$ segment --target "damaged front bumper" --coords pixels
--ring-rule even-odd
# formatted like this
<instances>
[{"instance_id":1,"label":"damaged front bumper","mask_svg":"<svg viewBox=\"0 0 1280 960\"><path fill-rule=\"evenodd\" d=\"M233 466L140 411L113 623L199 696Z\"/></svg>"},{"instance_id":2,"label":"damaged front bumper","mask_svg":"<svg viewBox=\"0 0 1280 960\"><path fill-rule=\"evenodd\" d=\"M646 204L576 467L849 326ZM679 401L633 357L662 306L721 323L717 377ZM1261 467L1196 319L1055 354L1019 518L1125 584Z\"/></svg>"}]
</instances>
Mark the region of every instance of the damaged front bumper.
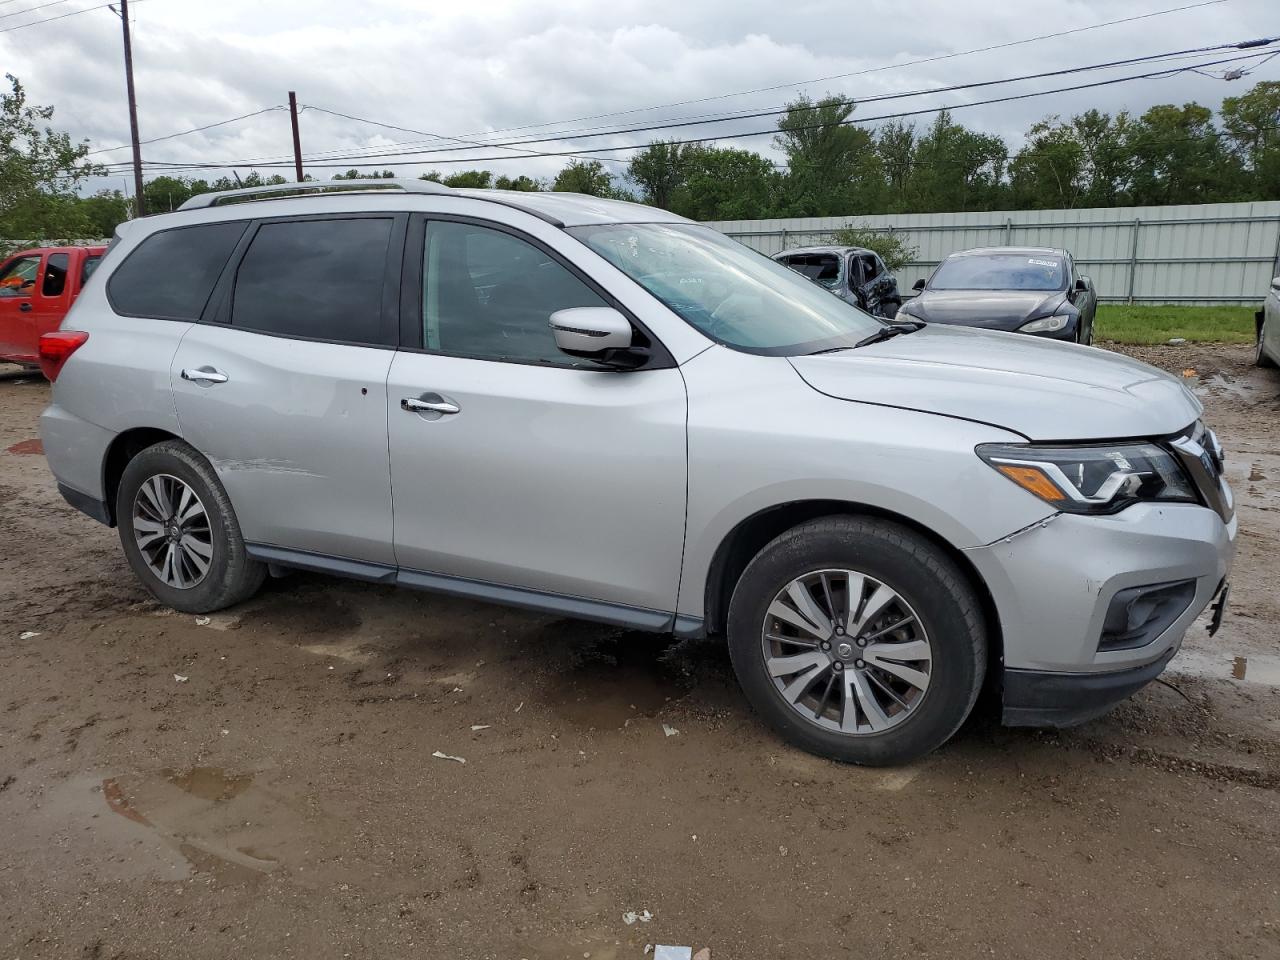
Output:
<instances>
[{"instance_id":1,"label":"damaged front bumper","mask_svg":"<svg viewBox=\"0 0 1280 960\"><path fill-rule=\"evenodd\" d=\"M1064 726L1094 718L1157 677L1177 651L1189 626L1224 589L1236 547L1237 521L1200 505L1143 503L1111 516L1058 515L995 543L965 551L990 589L999 619L1004 645L1004 720L1011 725Z\"/></svg>"}]
</instances>

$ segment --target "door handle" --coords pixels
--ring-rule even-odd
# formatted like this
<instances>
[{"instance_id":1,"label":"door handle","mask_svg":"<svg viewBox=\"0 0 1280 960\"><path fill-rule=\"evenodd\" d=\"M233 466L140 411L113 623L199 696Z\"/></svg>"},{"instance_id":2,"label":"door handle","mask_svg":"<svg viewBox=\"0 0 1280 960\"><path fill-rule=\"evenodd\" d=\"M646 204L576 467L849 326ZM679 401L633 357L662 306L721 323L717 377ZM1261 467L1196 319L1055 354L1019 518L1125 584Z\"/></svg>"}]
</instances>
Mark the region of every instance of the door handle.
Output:
<instances>
[{"instance_id":1,"label":"door handle","mask_svg":"<svg viewBox=\"0 0 1280 960\"><path fill-rule=\"evenodd\" d=\"M229 378L226 374L210 367L186 368L181 371L181 377L186 380L197 383L207 384L219 384L227 382Z\"/></svg>"},{"instance_id":2,"label":"door handle","mask_svg":"<svg viewBox=\"0 0 1280 960\"><path fill-rule=\"evenodd\" d=\"M457 404L443 399L434 394L425 395L438 398L433 400L411 397L402 398L400 404L403 410L416 413L432 412L444 415L450 415L460 413L460 408Z\"/></svg>"},{"instance_id":3,"label":"door handle","mask_svg":"<svg viewBox=\"0 0 1280 960\"><path fill-rule=\"evenodd\" d=\"M31 302L24 302L19 305L19 310L22 312L31 312L33 308Z\"/></svg>"}]
</instances>

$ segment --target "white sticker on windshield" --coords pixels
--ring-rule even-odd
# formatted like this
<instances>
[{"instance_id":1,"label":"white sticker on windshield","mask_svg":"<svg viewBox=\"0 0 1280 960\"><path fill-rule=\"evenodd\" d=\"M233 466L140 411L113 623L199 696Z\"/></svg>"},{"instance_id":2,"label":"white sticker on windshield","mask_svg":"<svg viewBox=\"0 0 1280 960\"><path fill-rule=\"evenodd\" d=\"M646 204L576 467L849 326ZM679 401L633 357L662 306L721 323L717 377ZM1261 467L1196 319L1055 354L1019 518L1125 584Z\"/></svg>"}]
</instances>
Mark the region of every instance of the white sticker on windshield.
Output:
<instances>
[{"instance_id":1,"label":"white sticker on windshield","mask_svg":"<svg viewBox=\"0 0 1280 960\"><path fill-rule=\"evenodd\" d=\"M1032 258L1028 259L1029 264L1056 268L1058 264L1054 261L1050 261Z\"/></svg>"}]
</instances>

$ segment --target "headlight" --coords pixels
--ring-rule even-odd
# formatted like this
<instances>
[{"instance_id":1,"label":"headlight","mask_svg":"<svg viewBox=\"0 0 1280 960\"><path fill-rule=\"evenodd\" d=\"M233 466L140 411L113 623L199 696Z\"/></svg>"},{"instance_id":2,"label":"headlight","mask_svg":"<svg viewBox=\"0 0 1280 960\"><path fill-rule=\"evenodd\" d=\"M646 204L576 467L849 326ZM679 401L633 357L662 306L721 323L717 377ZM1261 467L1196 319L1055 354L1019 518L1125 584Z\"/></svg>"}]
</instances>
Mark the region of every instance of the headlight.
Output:
<instances>
[{"instance_id":1,"label":"headlight","mask_svg":"<svg viewBox=\"0 0 1280 960\"><path fill-rule=\"evenodd\" d=\"M1156 443L1124 443L1112 445L1086 446L1047 446L1004 444L982 444L975 451L987 464L1019 486L1064 512L1087 514L1111 514L1139 501L1198 502L1194 488L1173 455Z\"/></svg>"},{"instance_id":2,"label":"headlight","mask_svg":"<svg viewBox=\"0 0 1280 960\"><path fill-rule=\"evenodd\" d=\"M916 313L912 312L910 302L909 301L900 305L896 312L895 317L905 317L911 319L918 320L922 318Z\"/></svg>"},{"instance_id":3,"label":"headlight","mask_svg":"<svg viewBox=\"0 0 1280 960\"><path fill-rule=\"evenodd\" d=\"M1030 333L1055 332L1065 328L1072 319L1070 315L1056 314L1031 321L1019 328L1019 332Z\"/></svg>"}]
</instances>

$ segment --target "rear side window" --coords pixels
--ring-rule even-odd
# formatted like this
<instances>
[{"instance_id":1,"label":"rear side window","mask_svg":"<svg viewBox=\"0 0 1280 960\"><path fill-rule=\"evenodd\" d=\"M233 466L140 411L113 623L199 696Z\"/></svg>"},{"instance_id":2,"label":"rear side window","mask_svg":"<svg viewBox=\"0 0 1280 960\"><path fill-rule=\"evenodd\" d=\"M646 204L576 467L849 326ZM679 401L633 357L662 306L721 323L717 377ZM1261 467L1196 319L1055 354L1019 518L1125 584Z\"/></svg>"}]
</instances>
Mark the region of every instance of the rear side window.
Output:
<instances>
[{"instance_id":1,"label":"rear side window","mask_svg":"<svg viewBox=\"0 0 1280 960\"><path fill-rule=\"evenodd\" d=\"M245 222L227 222L183 227L156 233L145 239L114 272L108 281L108 296L115 311L126 315L181 320L198 320L218 278L245 229Z\"/></svg>"},{"instance_id":2,"label":"rear side window","mask_svg":"<svg viewBox=\"0 0 1280 960\"><path fill-rule=\"evenodd\" d=\"M69 255L64 253L50 254L47 260L41 292L44 297L58 297L65 291L69 262Z\"/></svg>"},{"instance_id":3,"label":"rear side window","mask_svg":"<svg viewBox=\"0 0 1280 960\"><path fill-rule=\"evenodd\" d=\"M388 250L394 221L388 217L263 223L252 240L238 268L230 320L233 326L273 334L352 343L389 344L394 340L386 335L382 309Z\"/></svg>"},{"instance_id":4,"label":"rear side window","mask_svg":"<svg viewBox=\"0 0 1280 960\"><path fill-rule=\"evenodd\" d=\"M90 277L96 270L102 259L102 255L93 255L85 258L82 265L80 283L81 289Z\"/></svg>"}]
</instances>

